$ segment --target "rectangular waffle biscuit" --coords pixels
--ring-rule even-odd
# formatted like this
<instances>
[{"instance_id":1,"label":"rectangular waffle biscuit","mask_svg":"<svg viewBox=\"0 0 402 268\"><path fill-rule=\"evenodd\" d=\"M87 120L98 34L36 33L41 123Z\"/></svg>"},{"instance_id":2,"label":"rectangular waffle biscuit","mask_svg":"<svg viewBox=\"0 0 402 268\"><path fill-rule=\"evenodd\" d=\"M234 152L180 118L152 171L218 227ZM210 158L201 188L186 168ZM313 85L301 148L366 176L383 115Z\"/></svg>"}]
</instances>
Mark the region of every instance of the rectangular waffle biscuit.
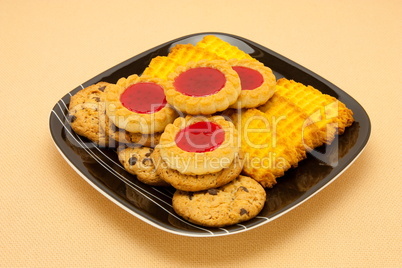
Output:
<instances>
[{"instance_id":1,"label":"rectangular waffle biscuit","mask_svg":"<svg viewBox=\"0 0 402 268\"><path fill-rule=\"evenodd\" d=\"M311 86L306 86L301 83L282 78L277 81L276 92L275 94L286 98L306 113L318 128L321 136L317 144L314 144L314 147L320 146L324 143L330 144L334 139L336 134L342 134L346 127L350 126L353 122L353 112L349 109L341 102L335 98L326 94L321 93L320 91ZM266 111L270 106L265 105L259 108L263 111Z\"/></svg>"},{"instance_id":2,"label":"rectangular waffle biscuit","mask_svg":"<svg viewBox=\"0 0 402 268\"><path fill-rule=\"evenodd\" d=\"M293 167L297 166L298 162L305 158L308 148L318 139L316 126L310 123L308 115L291 102L281 96L274 95L268 102L270 102L270 108L265 112L255 109L249 109L244 111L238 115L232 116L234 123L240 134L242 149L245 155L245 160L243 172L258 181L265 187L271 187L276 184L276 178L283 176L285 171Z\"/></svg>"},{"instance_id":3,"label":"rectangular waffle biscuit","mask_svg":"<svg viewBox=\"0 0 402 268\"><path fill-rule=\"evenodd\" d=\"M238 59L254 59L253 57L241 50L237 47L232 45L225 41L213 35L207 35L200 41L195 45L198 47L203 48L210 52L214 53L220 57L226 60L233 59L233 58Z\"/></svg>"},{"instance_id":4,"label":"rectangular waffle biscuit","mask_svg":"<svg viewBox=\"0 0 402 268\"><path fill-rule=\"evenodd\" d=\"M179 44L173 47L168 55L168 57L180 65L185 65L189 62L194 61L192 62L196 62L200 60L214 60L223 59L217 55L216 54L209 51L200 47L195 46L191 44Z\"/></svg>"},{"instance_id":5,"label":"rectangular waffle biscuit","mask_svg":"<svg viewBox=\"0 0 402 268\"><path fill-rule=\"evenodd\" d=\"M167 56L158 56L152 59L150 63L143 73L143 76L157 77L162 79L166 79L170 73L174 71L178 66L185 65L190 62L196 62L200 60L215 60L222 59L217 55L202 48L195 46L191 44L178 44L172 48Z\"/></svg>"},{"instance_id":6,"label":"rectangular waffle biscuit","mask_svg":"<svg viewBox=\"0 0 402 268\"><path fill-rule=\"evenodd\" d=\"M158 56L154 58L153 58L148 66L144 71L142 75L143 76L155 77L163 79L166 79L169 74L173 71L179 66L179 64L173 60L165 56Z\"/></svg>"}]
</instances>

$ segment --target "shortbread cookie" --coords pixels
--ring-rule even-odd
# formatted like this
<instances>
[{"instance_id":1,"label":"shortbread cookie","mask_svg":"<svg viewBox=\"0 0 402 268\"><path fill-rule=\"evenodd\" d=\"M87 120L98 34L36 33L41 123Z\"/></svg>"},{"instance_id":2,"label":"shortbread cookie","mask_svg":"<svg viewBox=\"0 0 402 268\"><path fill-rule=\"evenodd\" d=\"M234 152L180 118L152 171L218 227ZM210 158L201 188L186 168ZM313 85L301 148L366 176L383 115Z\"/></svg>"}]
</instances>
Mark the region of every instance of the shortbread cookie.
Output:
<instances>
[{"instance_id":1,"label":"shortbread cookie","mask_svg":"<svg viewBox=\"0 0 402 268\"><path fill-rule=\"evenodd\" d=\"M99 83L89 86L81 90L71 97L69 108L69 114L71 127L77 134L87 138L101 146L108 146L109 136L104 127L105 121L105 107L102 98L104 95L104 90L109 83L103 82L99 82Z\"/></svg>"},{"instance_id":2,"label":"shortbread cookie","mask_svg":"<svg viewBox=\"0 0 402 268\"><path fill-rule=\"evenodd\" d=\"M122 149L118 150L118 157L120 162L129 173L136 175L138 180L146 184L156 186L168 186L169 184L158 176L156 172L155 166L153 160L151 156L154 150L148 147L129 147Z\"/></svg>"},{"instance_id":3,"label":"shortbread cookie","mask_svg":"<svg viewBox=\"0 0 402 268\"><path fill-rule=\"evenodd\" d=\"M109 118L116 126L129 132L145 134L152 134L158 132L162 132L167 124L171 123L178 115L176 111L166 102L164 91L167 86L165 82L161 79L149 77L140 77L137 75L132 75L125 79L121 79L115 84L111 84L106 87L105 94L105 98L106 112Z\"/></svg>"},{"instance_id":4,"label":"shortbread cookie","mask_svg":"<svg viewBox=\"0 0 402 268\"><path fill-rule=\"evenodd\" d=\"M220 171L231 166L236 154L239 152L240 145L238 140L237 131L232 122L227 121L223 116L188 116L184 118L182 117L177 118L173 123L168 125L161 136L159 144L160 152L163 159L167 164L169 168L174 169L183 174L192 175L201 175Z\"/></svg>"},{"instance_id":5,"label":"shortbread cookie","mask_svg":"<svg viewBox=\"0 0 402 268\"><path fill-rule=\"evenodd\" d=\"M259 106L267 102L269 98L271 98L275 91L276 79L271 69L265 66L261 63L257 61L248 59L244 59L240 60L236 59L232 59L227 61L238 74L240 78L241 84L241 92L236 102L229 107L232 108L254 108Z\"/></svg>"},{"instance_id":6,"label":"shortbread cookie","mask_svg":"<svg viewBox=\"0 0 402 268\"><path fill-rule=\"evenodd\" d=\"M236 224L254 218L263 209L266 199L266 193L261 185L250 177L240 176L231 182L221 187L198 192L194 192L176 191L172 200L173 207L176 213L185 219L196 224L209 227L221 227Z\"/></svg>"},{"instance_id":7,"label":"shortbread cookie","mask_svg":"<svg viewBox=\"0 0 402 268\"><path fill-rule=\"evenodd\" d=\"M186 175L181 173L176 170L169 168L162 158L159 150L157 146L151 156L153 159L156 167L156 171L159 176L164 180L175 188L180 190L187 191L199 191L219 187L230 182L238 176L242 170L243 164L243 155L241 151L237 154L235 156L234 160L230 166L218 172L201 175Z\"/></svg>"},{"instance_id":8,"label":"shortbread cookie","mask_svg":"<svg viewBox=\"0 0 402 268\"><path fill-rule=\"evenodd\" d=\"M183 113L195 115L202 114L207 115L222 111L226 109L236 101L241 91L240 80L238 75L225 60L214 60L210 61L202 60L197 62L190 62L186 65L177 67L174 72L169 75L167 81L167 85L165 88L165 93L167 102Z\"/></svg>"}]
</instances>

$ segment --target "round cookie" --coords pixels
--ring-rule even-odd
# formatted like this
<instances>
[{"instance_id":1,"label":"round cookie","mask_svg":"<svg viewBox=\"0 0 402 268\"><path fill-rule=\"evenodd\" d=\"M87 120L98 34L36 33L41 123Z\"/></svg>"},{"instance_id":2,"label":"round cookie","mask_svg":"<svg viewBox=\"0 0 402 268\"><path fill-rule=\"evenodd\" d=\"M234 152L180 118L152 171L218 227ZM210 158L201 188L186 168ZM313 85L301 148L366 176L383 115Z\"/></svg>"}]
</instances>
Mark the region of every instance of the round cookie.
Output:
<instances>
[{"instance_id":1,"label":"round cookie","mask_svg":"<svg viewBox=\"0 0 402 268\"><path fill-rule=\"evenodd\" d=\"M183 66L178 66L174 71L170 73L167 79L167 85L165 88L166 101L183 113L194 115L200 115L198 114L208 115L225 110L231 105L235 103L241 91L240 80L238 75L225 60L201 60L197 62L192 61Z\"/></svg>"},{"instance_id":2,"label":"round cookie","mask_svg":"<svg viewBox=\"0 0 402 268\"><path fill-rule=\"evenodd\" d=\"M174 169L183 174L190 175L201 175L218 172L232 165L235 156L240 150L238 135L237 131L233 123L220 116L186 116L185 118L181 117L177 118L173 123L168 125L161 136L159 146L161 156L170 169Z\"/></svg>"},{"instance_id":3,"label":"round cookie","mask_svg":"<svg viewBox=\"0 0 402 268\"><path fill-rule=\"evenodd\" d=\"M128 172L132 174L137 176L138 180L146 184L156 186L168 186L169 184L160 178L156 171L155 166L153 160L151 156L153 152L153 148L145 147L126 147L128 148L118 150L118 157L120 162Z\"/></svg>"},{"instance_id":4,"label":"round cookie","mask_svg":"<svg viewBox=\"0 0 402 268\"><path fill-rule=\"evenodd\" d=\"M275 91L276 82L276 78L271 69L267 67L262 63L253 59L230 59L228 62L232 67L238 74L240 78L241 84L241 92L236 102L229 107L230 108L240 109L241 108L252 108L257 107L267 102L271 98Z\"/></svg>"},{"instance_id":5,"label":"round cookie","mask_svg":"<svg viewBox=\"0 0 402 268\"><path fill-rule=\"evenodd\" d=\"M166 97L164 91L167 86L166 81L157 78L140 76L134 74L126 78L119 79L116 84L111 84L106 87L104 98L106 108L106 112L109 118L114 124L120 128L130 132L145 134L151 134L159 132L163 132L164 128L175 119L178 115L177 111L166 102Z\"/></svg>"},{"instance_id":6,"label":"round cookie","mask_svg":"<svg viewBox=\"0 0 402 268\"><path fill-rule=\"evenodd\" d=\"M243 154L240 152L236 154L234 159L232 163L229 167L222 170L218 172L201 175L187 175L183 174L176 170L169 168L162 158L160 154L160 149L157 147L154 151L151 156L154 161L156 169L156 173L164 180L175 188L179 190L188 191L200 191L218 187L230 182L238 176L242 170L243 164Z\"/></svg>"},{"instance_id":7,"label":"round cookie","mask_svg":"<svg viewBox=\"0 0 402 268\"><path fill-rule=\"evenodd\" d=\"M109 136L104 127L106 115L105 114L105 107L102 101L105 88L110 83L100 82L99 83L89 86L81 90L71 97L69 107L70 126L77 134L85 137L102 146L107 146L109 143Z\"/></svg>"},{"instance_id":8,"label":"round cookie","mask_svg":"<svg viewBox=\"0 0 402 268\"><path fill-rule=\"evenodd\" d=\"M174 210L178 215L191 222L200 225L208 227L221 227L236 224L254 218L262 209L266 200L266 193L263 187L256 181L252 178L240 175L233 181L221 187L198 192L188 192L177 190L173 196L172 202Z\"/></svg>"}]
</instances>

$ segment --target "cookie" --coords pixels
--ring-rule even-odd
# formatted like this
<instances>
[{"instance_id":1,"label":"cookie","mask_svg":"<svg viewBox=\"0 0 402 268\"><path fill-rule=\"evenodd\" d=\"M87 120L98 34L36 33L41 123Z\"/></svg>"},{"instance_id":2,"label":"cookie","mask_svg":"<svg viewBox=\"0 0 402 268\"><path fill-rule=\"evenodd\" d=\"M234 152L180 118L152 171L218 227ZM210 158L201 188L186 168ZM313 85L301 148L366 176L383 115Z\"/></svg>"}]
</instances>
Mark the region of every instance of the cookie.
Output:
<instances>
[{"instance_id":1,"label":"cookie","mask_svg":"<svg viewBox=\"0 0 402 268\"><path fill-rule=\"evenodd\" d=\"M271 98L275 91L276 79L271 69L265 66L262 63L255 60L247 59L237 60L239 59L232 59L228 61L232 67L238 74L240 78L241 84L241 92L236 102L229 107L238 109L243 108L254 108L259 106L267 102L269 98Z\"/></svg>"},{"instance_id":2,"label":"cookie","mask_svg":"<svg viewBox=\"0 0 402 268\"><path fill-rule=\"evenodd\" d=\"M168 58L172 59L173 61L177 62L178 65L183 65L183 66L190 62L196 62L202 60L215 60L222 59L214 53L210 52L207 50L200 47L195 46L191 44L176 44L171 50L168 55Z\"/></svg>"},{"instance_id":3,"label":"cookie","mask_svg":"<svg viewBox=\"0 0 402 268\"><path fill-rule=\"evenodd\" d=\"M111 84L106 87L104 97L107 116L116 126L129 132L145 134L151 134L163 131L167 124L171 123L178 115L176 111L167 103L164 91L167 86L165 81L161 79L152 77L140 77L134 74L124 79L119 79L116 84Z\"/></svg>"},{"instance_id":4,"label":"cookie","mask_svg":"<svg viewBox=\"0 0 402 268\"><path fill-rule=\"evenodd\" d=\"M129 147L118 150L118 157L120 162L129 173L136 175L138 180L146 184L154 186L168 186L169 184L162 180L156 172L155 166L153 160L151 156L154 150L148 147Z\"/></svg>"},{"instance_id":5,"label":"cookie","mask_svg":"<svg viewBox=\"0 0 402 268\"><path fill-rule=\"evenodd\" d=\"M200 191L209 189L219 187L226 184L234 179L239 175L242 170L243 164L243 154L240 152L235 155L235 159L229 167L222 170L218 172L201 175L186 175L181 173L174 169L170 169L167 165L163 160L160 154L158 147L157 146L151 156L154 161L156 167L156 171L159 176L164 180L175 188L180 190L187 191Z\"/></svg>"},{"instance_id":6,"label":"cookie","mask_svg":"<svg viewBox=\"0 0 402 268\"><path fill-rule=\"evenodd\" d=\"M162 79L166 79L169 74L177 67L179 66L179 64L173 60L168 57L164 56L158 56L154 58L153 58L148 66L144 71L141 76L154 77Z\"/></svg>"},{"instance_id":7,"label":"cookie","mask_svg":"<svg viewBox=\"0 0 402 268\"><path fill-rule=\"evenodd\" d=\"M298 165L298 162L307 157L307 148L317 140L318 136L318 130L314 125L310 124L308 116L305 114L292 103L281 97L275 94L268 102L272 103L272 107L264 113L256 108L246 109L243 113L236 114L232 117L241 137L241 146L246 158L244 165L243 173L255 179L265 187L271 187L277 183L276 178L283 176L287 170Z\"/></svg>"},{"instance_id":8,"label":"cookie","mask_svg":"<svg viewBox=\"0 0 402 268\"><path fill-rule=\"evenodd\" d=\"M101 146L107 146L109 143L109 136L104 126L105 122L105 107L102 101L105 88L110 83L100 82L99 83L89 86L81 90L71 97L69 107L70 126L77 134L87 138Z\"/></svg>"},{"instance_id":9,"label":"cookie","mask_svg":"<svg viewBox=\"0 0 402 268\"><path fill-rule=\"evenodd\" d=\"M186 116L185 118L181 117L177 118L173 123L168 125L161 137L159 145L161 156L170 169L174 169L183 174L190 175L202 175L217 172L232 165L235 156L239 151L240 146L237 131L232 122L227 121L223 116Z\"/></svg>"},{"instance_id":10,"label":"cookie","mask_svg":"<svg viewBox=\"0 0 402 268\"><path fill-rule=\"evenodd\" d=\"M277 81L276 91L276 95L286 98L293 103L304 112L307 113L310 118L319 129L322 134L321 141L315 146L318 146L324 143L329 144L331 143L337 134L343 134L345 128L351 126L354 120L353 115L353 111L347 108L345 104L331 96L323 93L311 86L300 83L293 80L289 80L285 78L282 78ZM269 103L268 106L264 107L265 105L261 108L264 112L270 108Z\"/></svg>"},{"instance_id":11,"label":"cookie","mask_svg":"<svg viewBox=\"0 0 402 268\"><path fill-rule=\"evenodd\" d=\"M233 181L221 187L204 191L194 192L189 192L177 190L173 196L172 202L174 210L178 215L191 222L200 225L208 227L221 227L236 224L254 218L263 209L266 199L266 192L262 186L252 178L240 175Z\"/></svg>"},{"instance_id":12,"label":"cookie","mask_svg":"<svg viewBox=\"0 0 402 268\"><path fill-rule=\"evenodd\" d=\"M235 103L241 91L240 80L238 75L225 60L201 60L197 62L190 62L184 66L179 66L167 77L167 85L165 89L165 93L167 102L183 113L194 115L200 115L198 114L208 115L225 110L231 105Z\"/></svg>"},{"instance_id":13,"label":"cookie","mask_svg":"<svg viewBox=\"0 0 402 268\"><path fill-rule=\"evenodd\" d=\"M226 60L233 59L247 59L256 60L248 54L238 48L238 47L234 46L227 42L213 35L206 35L203 39L196 44L197 47L203 48L208 51L214 53L218 56Z\"/></svg>"},{"instance_id":14,"label":"cookie","mask_svg":"<svg viewBox=\"0 0 402 268\"><path fill-rule=\"evenodd\" d=\"M154 147L158 144L160 139L161 133L147 134L145 134L129 132L123 129L120 129L109 120L107 116L106 117L106 123L105 125L107 129L105 130L109 135L109 137L113 140L117 141L119 143L132 144L132 143L148 147Z\"/></svg>"}]
</instances>

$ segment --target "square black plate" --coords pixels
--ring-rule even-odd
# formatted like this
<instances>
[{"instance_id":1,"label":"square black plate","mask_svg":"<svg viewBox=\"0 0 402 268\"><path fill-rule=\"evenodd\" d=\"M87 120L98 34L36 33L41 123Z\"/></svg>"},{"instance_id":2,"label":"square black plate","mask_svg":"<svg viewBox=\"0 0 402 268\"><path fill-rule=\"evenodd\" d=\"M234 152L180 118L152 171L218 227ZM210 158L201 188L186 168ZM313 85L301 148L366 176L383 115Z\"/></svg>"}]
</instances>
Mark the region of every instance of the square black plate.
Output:
<instances>
[{"instance_id":1,"label":"square black plate","mask_svg":"<svg viewBox=\"0 0 402 268\"><path fill-rule=\"evenodd\" d=\"M57 102L50 114L50 128L51 134L57 148L65 159L73 168L79 174L96 189L122 208L145 222L165 231L185 236L202 237L218 236L238 233L258 227L286 213L311 197L337 178L361 153L368 141L371 129L369 117L360 104L345 92L313 72L263 46L241 37L224 33L209 32L189 35L167 42L131 58L115 66L96 76L69 92ZM323 146L310 153L307 159L300 162L298 167L288 171L284 177L278 179L278 184L271 189L267 189L267 200L264 208L256 218L243 223L223 228L206 228L189 223L176 215L171 205L171 199L174 189L161 187L152 187L139 182L135 176L126 172L118 160L114 149L98 147L84 138L75 134L70 127L68 117L68 106L71 96L80 90L92 84L102 81L114 83L121 77L126 77L132 74L141 74L155 56L167 55L171 47L177 44L196 43L208 34L212 34L238 47L271 68L278 79L284 77L312 86L327 94L335 97L344 103L354 112L355 122L329 146Z\"/></svg>"}]
</instances>

